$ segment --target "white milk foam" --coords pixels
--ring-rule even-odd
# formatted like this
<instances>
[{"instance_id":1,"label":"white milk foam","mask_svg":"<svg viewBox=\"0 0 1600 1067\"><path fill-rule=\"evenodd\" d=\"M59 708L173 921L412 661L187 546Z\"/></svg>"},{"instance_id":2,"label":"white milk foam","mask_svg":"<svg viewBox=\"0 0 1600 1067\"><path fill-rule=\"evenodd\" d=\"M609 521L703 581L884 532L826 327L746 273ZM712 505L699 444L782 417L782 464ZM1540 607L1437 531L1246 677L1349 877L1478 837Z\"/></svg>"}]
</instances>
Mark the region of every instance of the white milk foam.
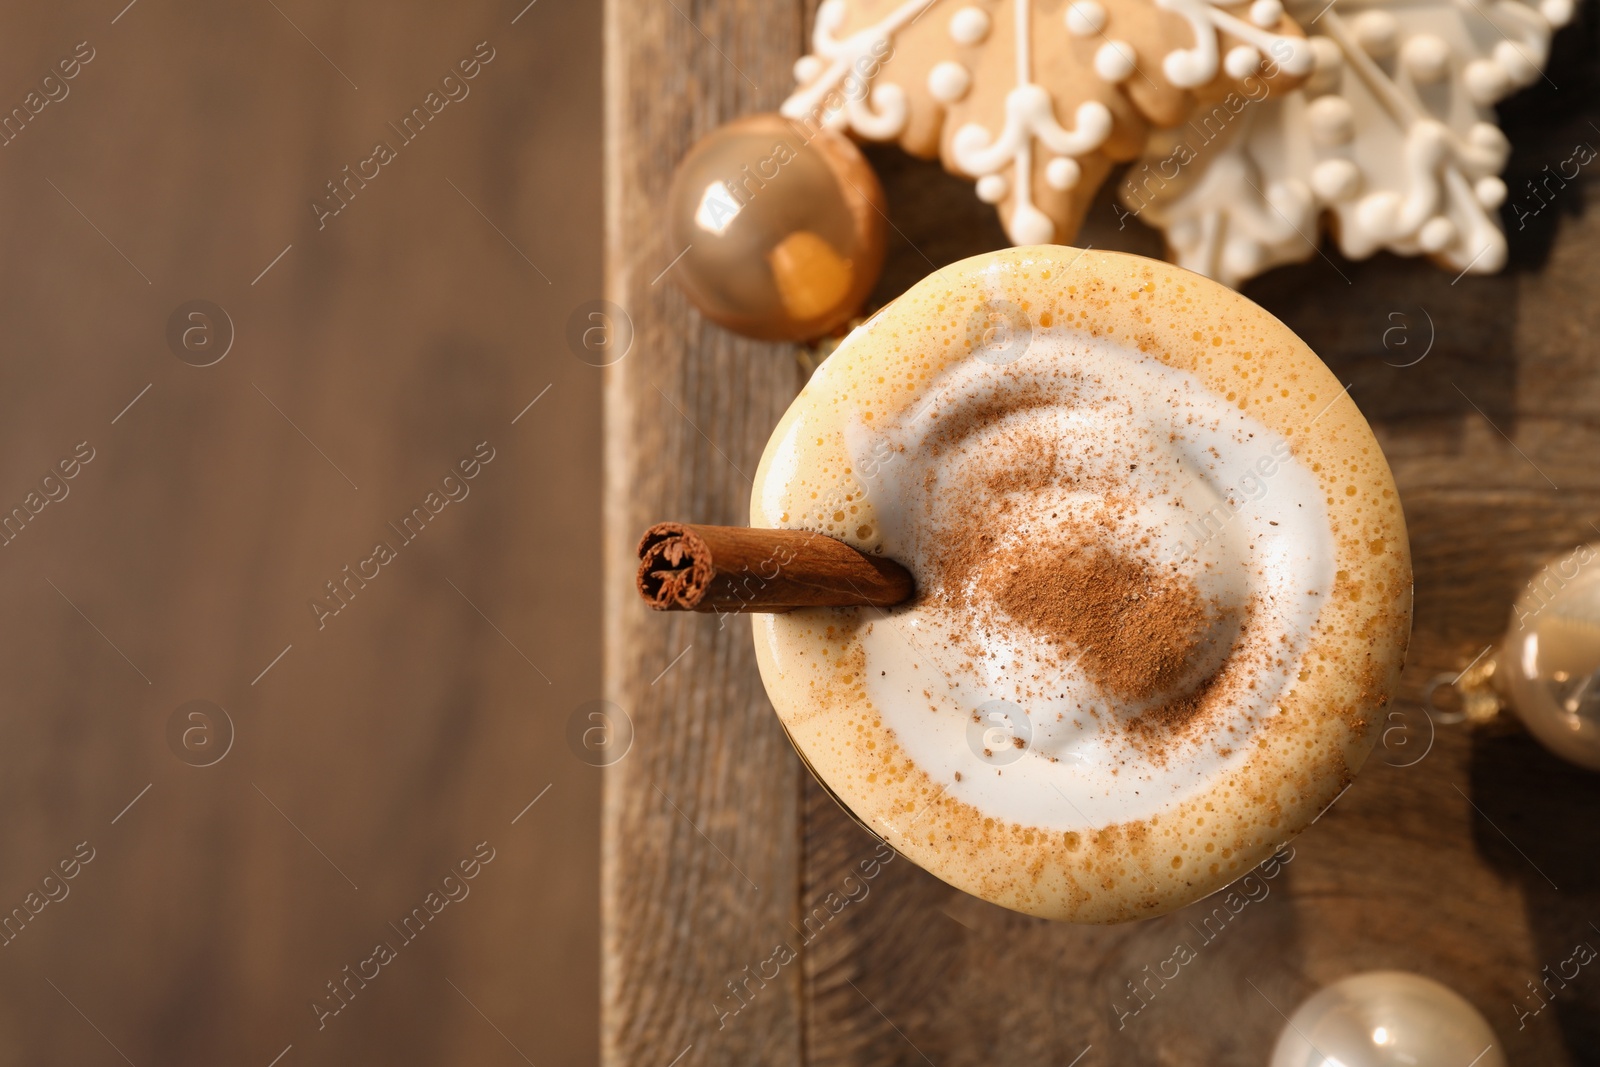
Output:
<instances>
[{"instance_id":1,"label":"white milk foam","mask_svg":"<svg viewBox=\"0 0 1600 1067\"><path fill-rule=\"evenodd\" d=\"M1250 755L1252 726L1269 715L1296 675L1322 602L1333 587L1335 553L1318 479L1292 457L1287 440L1202 385L1195 376L1105 338L1059 327L1038 331L1022 358L1001 367L971 357L954 363L893 425L854 423L845 435L886 555L907 565L922 584L939 571L930 555L937 521L948 521L956 495L996 514L1003 542L1033 546L1067 521L1091 522L1112 494L1123 513L1113 546L1193 581L1204 598L1252 618L1242 638L1235 624L1223 638L1223 651L1251 657L1255 686L1240 693L1201 737L1163 744L1158 752L1134 744L1122 724L1144 709L1107 693L1073 661L1023 625L990 625L925 598L857 634L866 655L867 695L907 755L950 795L997 820L1060 831L1082 830L1148 817L1207 790ZM1001 495L986 479L1004 466L1005 449L1023 435L1044 438L1075 477L1011 496L1011 508L1000 518ZM929 435L946 434L979 404L986 409L959 443L932 453ZM767 486L783 486L794 459L792 440L774 456ZM974 636L988 657L971 655Z\"/></svg>"}]
</instances>

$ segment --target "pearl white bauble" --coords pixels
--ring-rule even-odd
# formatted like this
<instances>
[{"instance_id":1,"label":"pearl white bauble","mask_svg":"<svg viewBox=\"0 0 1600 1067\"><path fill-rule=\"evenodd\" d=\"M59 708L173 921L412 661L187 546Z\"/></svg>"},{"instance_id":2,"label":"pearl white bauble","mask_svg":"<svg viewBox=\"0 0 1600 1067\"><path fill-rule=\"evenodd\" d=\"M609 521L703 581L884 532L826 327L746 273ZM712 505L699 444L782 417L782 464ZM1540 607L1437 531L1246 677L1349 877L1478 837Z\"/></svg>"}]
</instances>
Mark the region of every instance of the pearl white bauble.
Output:
<instances>
[{"instance_id":1,"label":"pearl white bauble","mask_svg":"<svg viewBox=\"0 0 1600 1067\"><path fill-rule=\"evenodd\" d=\"M1292 1013L1273 1052L1269 1067L1322 1067L1336 1062L1344 1067L1485 1067L1506 1067L1499 1039L1475 1007L1451 989L1431 979L1407 972L1383 971L1356 975L1333 983L1308 999Z\"/></svg>"}]
</instances>

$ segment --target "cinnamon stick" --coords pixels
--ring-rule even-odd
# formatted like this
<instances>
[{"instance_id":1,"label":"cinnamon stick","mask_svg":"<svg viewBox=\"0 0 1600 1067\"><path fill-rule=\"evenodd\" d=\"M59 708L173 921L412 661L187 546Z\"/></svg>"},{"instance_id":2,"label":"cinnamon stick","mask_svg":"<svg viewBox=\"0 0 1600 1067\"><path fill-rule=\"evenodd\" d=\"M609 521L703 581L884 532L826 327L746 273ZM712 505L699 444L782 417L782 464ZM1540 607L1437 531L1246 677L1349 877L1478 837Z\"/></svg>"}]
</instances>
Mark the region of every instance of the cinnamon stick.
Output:
<instances>
[{"instance_id":1,"label":"cinnamon stick","mask_svg":"<svg viewBox=\"0 0 1600 1067\"><path fill-rule=\"evenodd\" d=\"M648 528L639 545L638 589L653 609L725 613L782 612L802 607L891 606L909 599L915 586L908 570L891 560L870 556L832 537L806 531L687 524L664 522Z\"/></svg>"}]
</instances>

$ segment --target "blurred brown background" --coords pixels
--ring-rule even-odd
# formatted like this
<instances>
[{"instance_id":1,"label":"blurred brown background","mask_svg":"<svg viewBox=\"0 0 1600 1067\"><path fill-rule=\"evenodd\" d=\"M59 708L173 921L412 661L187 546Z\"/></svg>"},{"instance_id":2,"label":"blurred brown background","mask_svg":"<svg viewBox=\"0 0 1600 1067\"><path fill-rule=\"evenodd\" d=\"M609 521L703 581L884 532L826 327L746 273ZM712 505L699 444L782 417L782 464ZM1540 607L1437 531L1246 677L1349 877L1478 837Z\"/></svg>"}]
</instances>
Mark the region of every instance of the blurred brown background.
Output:
<instances>
[{"instance_id":1,"label":"blurred brown background","mask_svg":"<svg viewBox=\"0 0 1600 1067\"><path fill-rule=\"evenodd\" d=\"M566 740L569 715L598 694L599 377L565 343L568 316L599 293L599 5L560 0L401 5L265 0L220 4L72 0L0 10L0 110L24 108L0 150L0 330L0 509L40 507L40 479L82 441L94 455L0 552L0 914L23 908L0 946L0 1064L559 1064L593 1062L597 1045L597 770L577 759ZM494 457L409 545L391 529L483 441ZM381 539L398 553L321 628L309 601L368 557ZM398 950L336 1015L328 983L364 967L381 940ZM227 314L194 321L186 363L166 337L173 310L202 298ZM346 168L368 167L321 229L311 205ZM94 856L70 881L44 879L84 841ZM493 851L471 882L440 884L459 861ZM424 130L408 144L394 129L414 107L430 108ZM89 58L70 80L40 82L77 49ZM432 917L412 942L395 930L415 907ZM175 709L195 699L224 708L176 724ZM476 77L441 80L477 50ZM372 177L375 141L396 152Z\"/></svg>"}]
</instances>

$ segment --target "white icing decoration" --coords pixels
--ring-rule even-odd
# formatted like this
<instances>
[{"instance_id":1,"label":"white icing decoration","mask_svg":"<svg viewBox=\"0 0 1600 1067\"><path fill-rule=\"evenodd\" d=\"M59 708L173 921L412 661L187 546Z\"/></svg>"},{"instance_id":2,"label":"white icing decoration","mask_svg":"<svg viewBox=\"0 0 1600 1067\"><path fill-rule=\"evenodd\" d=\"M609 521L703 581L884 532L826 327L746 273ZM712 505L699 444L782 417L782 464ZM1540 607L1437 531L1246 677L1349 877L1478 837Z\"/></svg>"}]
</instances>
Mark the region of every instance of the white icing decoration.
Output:
<instances>
[{"instance_id":1,"label":"white icing decoration","mask_svg":"<svg viewBox=\"0 0 1600 1067\"><path fill-rule=\"evenodd\" d=\"M1054 188L1072 188L1082 174L1075 158L1098 149L1112 133L1111 109L1095 99L1077 105L1070 129L1058 122L1050 92L1032 80L1031 32L1032 0L1012 0L1016 85L1005 95L1004 125L997 134L980 123L971 121L954 133L948 145L947 166L978 181L980 197L996 202L1008 199L1007 235L1017 244L1047 243L1055 238L1055 223L1034 202L1034 158L1036 142L1055 157L1045 168L1045 181ZM797 64L796 75L810 75L779 109L791 119L821 119L835 128L848 129L865 138L887 140L904 134L909 121L909 102L903 89L891 83L873 84L894 36L928 11L940 0L905 0L878 21L841 38L850 13L848 0L824 0L817 13L812 42L818 62ZM936 64L926 75L928 92L946 105L965 97L971 88L972 70L962 64L948 61ZM957 9L946 24L951 39L964 46L982 43L992 31L992 21L984 9L968 4ZM1072 0L1063 14L1071 32L1099 32L1107 18L1099 0ZM1100 49L1104 71L1121 79L1132 72L1133 49L1115 41L1110 52Z\"/></svg>"},{"instance_id":2,"label":"white icing decoration","mask_svg":"<svg viewBox=\"0 0 1600 1067\"><path fill-rule=\"evenodd\" d=\"M1064 191L1075 186L1081 177L1081 166L1077 161L1069 157L1057 157L1048 162L1046 170L1046 181L1053 188Z\"/></svg>"},{"instance_id":3,"label":"white icing decoration","mask_svg":"<svg viewBox=\"0 0 1600 1067\"><path fill-rule=\"evenodd\" d=\"M826 98L845 84L847 78L860 77L856 70L869 69L887 52L893 35L918 17L938 0L905 0L885 18L841 40L834 35L849 15L847 0L824 0L817 12L813 35L813 50L827 64L815 79L804 83L780 107L780 113L792 119L813 119L819 116L831 127L852 129L867 138L883 140L893 138L904 130L910 114L904 89L891 83L873 85L868 93L845 93L843 107L825 109Z\"/></svg>"},{"instance_id":4,"label":"white icing decoration","mask_svg":"<svg viewBox=\"0 0 1600 1067\"><path fill-rule=\"evenodd\" d=\"M1383 59L1393 55L1396 51L1399 32L1399 22L1393 14L1385 10L1374 10L1361 13L1351 20L1350 31L1363 50L1375 58Z\"/></svg>"},{"instance_id":5,"label":"white icing decoration","mask_svg":"<svg viewBox=\"0 0 1600 1067\"><path fill-rule=\"evenodd\" d=\"M1237 283L1260 269L1312 255L1320 210L1338 215L1337 238L1346 255L1358 257L1384 247L1405 255L1436 250L1441 263L1482 272L1498 268L1505 246L1488 206L1507 147L1485 108L1540 75L1553 27L1572 17L1573 0L1343 0L1337 8L1312 0L1156 0L1156 7L1183 18L1193 39L1161 56L1161 71L1176 88L1208 87L1224 73L1242 84L1220 122L1211 96L1188 126L1151 137L1146 159L1168 164L1147 220L1165 227L1183 264ZM1055 225L1037 204L1036 183L1071 190L1082 177L1078 159L1101 148L1112 133L1112 109L1092 98L1058 118L1050 91L1033 80L1031 26L1035 0L1007 0L1013 24L1016 83L1005 96L1003 125L978 117L950 133L942 149L947 168L973 178L1002 177L1003 224L1017 244L1056 239ZM903 88L878 76L896 35L943 2L950 13L939 32L965 48L989 43L994 35L995 0L980 6L971 0L822 0L813 34L813 54L795 65L800 86L781 108L789 118L821 120L869 139L888 140L907 134L911 102ZM1091 54L1096 77L1115 86L1136 75L1135 50L1124 40L1105 37L1110 19L1103 0L1065 0L1056 33L1102 38ZM940 61L922 74L930 97L947 106L968 98L980 64ZM1255 94L1235 108L1265 64L1306 79L1302 88ZM1202 151L1172 167L1169 150L1202 128ZM858 6L888 13L860 29L842 33ZM1306 38L1273 32L1287 17L1316 35Z\"/></svg>"},{"instance_id":6,"label":"white icing decoration","mask_svg":"<svg viewBox=\"0 0 1600 1067\"><path fill-rule=\"evenodd\" d=\"M946 104L958 101L966 95L971 86L971 74L964 65L953 61L941 61L930 70L927 83L929 92L936 100Z\"/></svg>"},{"instance_id":7,"label":"white icing decoration","mask_svg":"<svg viewBox=\"0 0 1600 1067\"><path fill-rule=\"evenodd\" d=\"M1564 26L1570 21L1575 10L1572 0L1542 0L1539 6L1540 13L1552 25L1558 27Z\"/></svg>"},{"instance_id":8,"label":"white icing decoration","mask_svg":"<svg viewBox=\"0 0 1600 1067\"><path fill-rule=\"evenodd\" d=\"M1487 107L1507 95L1513 87L1511 77L1500 64L1491 59L1475 59L1468 64L1463 74L1463 82L1474 103Z\"/></svg>"},{"instance_id":9,"label":"white icing decoration","mask_svg":"<svg viewBox=\"0 0 1600 1067\"><path fill-rule=\"evenodd\" d=\"M991 27L991 21L987 13L980 8L969 6L962 8L955 12L950 21L948 29L951 38L955 43L968 46L979 44L987 37Z\"/></svg>"},{"instance_id":10,"label":"white icing decoration","mask_svg":"<svg viewBox=\"0 0 1600 1067\"><path fill-rule=\"evenodd\" d=\"M1336 88L1343 69L1343 56L1336 43L1326 36L1320 35L1308 38L1313 54L1313 69L1303 86L1305 93L1316 95L1330 91Z\"/></svg>"},{"instance_id":11,"label":"white icing decoration","mask_svg":"<svg viewBox=\"0 0 1600 1067\"><path fill-rule=\"evenodd\" d=\"M1071 0L1067 6L1064 17L1067 30L1075 36L1086 37L1100 33L1105 27L1107 20L1107 14L1103 6L1095 0Z\"/></svg>"},{"instance_id":12,"label":"white icing decoration","mask_svg":"<svg viewBox=\"0 0 1600 1067\"><path fill-rule=\"evenodd\" d=\"M1017 85L1008 92L1005 102L1005 124L997 138L978 122L968 123L957 131L951 143L951 158L963 172L980 179L1011 166L1017 179L1011 185L1011 216L1004 221L1011 240L1018 245L1047 243L1055 239L1055 223L1033 203L1033 156L1035 140L1060 156L1078 156L1092 151L1104 143L1111 133L1112 117L1108 108L1097 100L1081 103L1074 114L1074 129L1066 129L1057 121L1049 92L1031 80L1031 0L1013 0Z\"/></svg>"},{"instance_id":13,"label":"white icing decoration","mask_svg":"<svg viewBox=\"0 0 1600 1067\"><path fill-rule=\"evenodd\" d=\"M981 201L992 204L996 204L1003 200L1009 191L1009 182L1004 175L996 173L983 176L976 183L976 194Z\"/></svg>"},{"instance_id":14,"label":"white icing decoration","mask_svg":"<svg viewBox=\"0 0 1600 1067\"><path fill-rule=\"evenodd\" d=\"M1352 199L1360 190L1361 177L1359 169L1347 159L1338 158L1320 161L1311 171L1310 184L1317 197L1327 203L1337 203Z\"/></svg>"},{"instance_id":15,"label":"white icing decoration","mask_svg":"<svg viewBox=\"0 0 1600 1067\"><path fill-rule=\"evenodd\" d=\"M1538 79L1542 62L1535 62L1525 47L1514 41L1503 40L1494 47L1494 59L1504 68L1514 84L1519 87L1530 85Z\"/></svg>"},{"instance_id":16,"label":"white icing decoration","mask_svg":"<svg viewBox=\"0 0 1600 1067\"><path fill-rule=\"evenodd\" d=\"M1038 245L1052 243L1055 237L1055 229L1053 221L1041 211L1035 208L1026 214L1014 213L1008 227L1008 234L1015 245Z\"/></svg>"},{"instance_id":17,"label":"white icing decoration","mask_svg":"<svg viewBox=\"0 0 1600 1067\"><path fill-rule=\"evenodd\" d=\"M1503 180L1497 177L1484 177L1474 184L1474 194L1480 204L1487 209L1496 210L1505 200L1508 190Z\"/></svg>"},{"instance_id":18,"label":"white icing decoration","mask_svg":"<svg viewBox=\"0 0 1600 1067\"><path fill-rule=\"evenodd\" d=\"M1414 82L1422 84L1430 84L1438 82L1448 74L1450 55L1449 48L1441 38L1431 34L1419 34L1407 40L1401 51L1401 63Z\"/></svg>"},{"instance_id":19,"label":"white icing decoration","mask_svg":"<svg viewBox=\"0 0 1600 1067\"><path fill-rule=\"evenodd\" d=\"M1355 130L1353 109L1346 99L1332 94L1318 98L1307 107L1306 118L1313 140L1319 144L1329 146L1346 144L1353 139Z\"/></svg>"},{"instance_id":20,"label":"white icing decoration","mask_svg":"<svg viewBox=\"0 0 1600 1067\"><path fill-rule=\"evenodd\" d=\"M1311 49L1302 38L1274 34L1215 7L1219 0L1156 0L1157 7L1180 14L1189 24L1196 41L1192 47L1173 51L1164 58L1162 68L1168 80L1180 88L1194 88L1207 84L1216 77L1219 69L1219 37L1225 31L1259 52L1273 55L1286 73L1299 76L1310 72L1313 60Z\"/></svg>"},{"instance_id":21,"label":"white icing decoration","mask_svg":"<svg viewBox=\"0 0 1600 1067\"><path fill-rule=\"evenodd\" d=\"M1478 122L1468 129L1467 138L1468 142L1483 152L1496 155L1502 160L1509 155L1511 145L1503 132L1494 124L1486 122Z\"/></svg>"},{"instance_id":22,"label":"white icing decoration","mask_svg":"<svg viewBox=\"0 0 1600 1067\"><path fill-rule=\"evenodd\" d=\"M1236 80L1242 80L1255 72L1261 66L1261 54L1254 48L1247 45L1240 45L1230 49L1225 56L1223 66L1228 75Z\"/></svg>"},{"instance_id":23,"label":"white icing decoration","mask_svg":"<svg viewBox=\"0 0 1600 1067\"><path fill-rule=\"evenodd\" d=\"M1225 247L1223 255L1225 264L1229 270L1243 274L1254 274L1261 269L1262 258L1259 246L1247 241L1230 241Z\"/></svg>"},{"instance_id":24,"label":"white icing decoration","mask_svg":"<svg viewBox=\"0 0 1600 1067\"><path fill-rule=\"evenodd\" d=\"M1255 0L1249 10L1250 21L1257 26L1265 29L1269 29L1279 24L1284 14L1284 10L1281 0Z\"/></svg>"},{"instance_id":25,"label":"white icing decoration","mask_svg":"<svg viewBox=\"0 0 1600 1067\"><path fill-rule=\"evenodd\" d=\"M1121 40L1109 40L1097 50L1094 59L1094 69L1101 79L1112 84L1117 84L1127 79L1136 69L1135 53L1131 45Z\"/></svg>"},{"instance_id":26,"label":"white icing decoration","mask_svg":"<svg viewBox=\"0 0 1600 1067\"><path fill-rule=\"evenodd\" d=\"M1142 164L1130 168L1120 199L1143 220L1163 228L1178 263L1234 286L1274 265L1313 258L1317 234L1331 231L1345 257L1362 259L1384 249L1403 255L1429 254L1451 273L1492 273L1504 265L1507 247L1496 212L1508 195L1499 175L1510 149L1489 108L1514 89L1539 78L1553 31L1573 13L1565 0L1348 0L1330 9L1324 0L1287 0L1291 17L1318 33L1307 45L1316 67L1301 89L1261 96L1198 135L1206 110L1187 126L1154 135ZM1216 60L1197 31L1196 48L1167 58L1183 75ZM1163 8L1198 0L1155 0ZM1324 211L1337 221L1331 228L1320 223Z\"/></svg>"},{"instance_id":27,"label":"white icing decoration","mask_svg":"<svg viewBox=\"0 0 1600 1067\"><path fill-rule=\"evenodd\" d=\"M1435 216L1427 221L1420 229L1418 235L1419 246L1426 252L1432 254L1442 251L1456 236L1457 231L1453 223L1445 216Z\"/></svg>"}]
</instances>

